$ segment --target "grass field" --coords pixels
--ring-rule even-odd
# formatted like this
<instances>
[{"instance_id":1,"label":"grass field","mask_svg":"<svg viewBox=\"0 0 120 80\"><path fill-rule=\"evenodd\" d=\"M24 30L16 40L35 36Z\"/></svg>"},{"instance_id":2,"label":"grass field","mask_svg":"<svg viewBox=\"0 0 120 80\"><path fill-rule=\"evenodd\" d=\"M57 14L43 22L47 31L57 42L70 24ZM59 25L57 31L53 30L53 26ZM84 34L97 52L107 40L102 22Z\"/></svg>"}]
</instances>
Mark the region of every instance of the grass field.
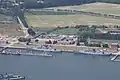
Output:
<instances>
[{"instance_id":1,"label":"grass field","mask_svg":"<svg viewBox=\"0 0 120 80\"><path fill-rule=\"evenodd\" d=\"M62 27L67 26L71 26L84 24L83 25L85 24L86 26L87 24L90 25L94 24L97 25L120 25L120 20L115 19L111 19L100 17L91 16L83 15L77 14L79 15L37 15L27 14L26 17L28 22L30 26L44 28L50 27L48 28L53 27L62 26L60 27L64 26Z\"/></svg>"},{"instance_id":2,"label":"grass field","mask_svg":"<svg viewBox=\"0 0 120 80\"><path fill-rule=\"evenodd\" d=\"M66 6L62 7L64 6L60 7L53 7L49 9L63 9L76 10L88 11L93 12L97 12L109 14L113 14L120 15L120 5L119 4L115 4L105 3L96 2L96 3L87 4L79 5L75 6L77 5L71 6Z\"/></svg>"},{"instance_id":3,"label":"grass field","mask_svg":"<svg viewBox=\"0 0 120 80\"><path fill-rule=\"evenodd\" d=\"M63 28L65 29L61 29L54 31L52 31L51 34L66 35L70 35L77 34L77 33L79 30L80 29L72 28Z\"/></svg>"},{"instance_id":4,"label":"grass field","mask_svg":"<svg viewBox=\"0 0 120 80\"><path fill-rule=\"evenodd\" d=\"M32 26L33 26L34 30L38 32L42 32L52 30L52 29L57 27L58 26L64 27L67 26L84 25L120 25L120 20L116 19L105 18L103 17L98 17L86 15L80 14L75 14L63 15L65 13L60 13L61 15L49 15L45 14L39 15L41 14L34 15L30 13L25 13L26 18L29 25ZM76 10L80 10L93 12L97 12L111 14L119 15L120 13L120 5L116 4L100 3L92 3L90 4L79 5L75 6L55 7L49 8L52 9L63 9ZM52 32L54 34L76 34L77 30L73 28L74 29L68 28L66 29L62 29Z\"/></svg>"}]
</instances>

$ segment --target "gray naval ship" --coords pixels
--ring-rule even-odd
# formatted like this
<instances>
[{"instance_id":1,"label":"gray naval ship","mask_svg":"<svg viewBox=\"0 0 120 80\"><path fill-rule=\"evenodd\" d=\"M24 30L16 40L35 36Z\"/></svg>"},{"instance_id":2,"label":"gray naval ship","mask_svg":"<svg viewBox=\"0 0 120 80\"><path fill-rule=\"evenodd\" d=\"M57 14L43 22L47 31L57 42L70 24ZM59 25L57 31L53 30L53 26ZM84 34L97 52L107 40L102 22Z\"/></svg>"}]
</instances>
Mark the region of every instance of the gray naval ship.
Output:
<instances>
[{"instance_id":1,"label":"gray naval ship","mask_svg":"<svg viewBox=\"0 0 120 80\"><path fill-rule=\"evenodd\" d=\"M0 74L0 80L25 80L25 77L17 74L9 74L5 73L7 74Z\"/></svg>"}]
</instances>

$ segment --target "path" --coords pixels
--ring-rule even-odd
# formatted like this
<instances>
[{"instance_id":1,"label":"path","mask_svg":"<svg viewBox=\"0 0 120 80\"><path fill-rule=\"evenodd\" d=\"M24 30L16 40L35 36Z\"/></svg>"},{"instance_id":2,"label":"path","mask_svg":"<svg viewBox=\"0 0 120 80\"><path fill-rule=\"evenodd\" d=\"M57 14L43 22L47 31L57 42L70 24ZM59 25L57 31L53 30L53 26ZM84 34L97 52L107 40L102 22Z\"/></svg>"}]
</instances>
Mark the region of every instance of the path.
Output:
<instances>
[{"instance_id":1,"label":"path","mask_svg":"<svg viewBox=\"0 0 120 80\"><path fill-rule=\"evenodd\" d=\"M28 37L29 35L27 30L29 29L25 27L24 26L22 22L18 16L17 17L17 18L21 26L21 28L25 35L25 37Z\"/></svg>"},{"instance_id":2,"label":"path","mask_svg":"<svg viewBox=\"0 0 120 80\"><path fill-rule=\"evenodd\" d=\"M120 51L117 52L111 54L115 55L120 55Z\"/></svg>"}]
</instances>

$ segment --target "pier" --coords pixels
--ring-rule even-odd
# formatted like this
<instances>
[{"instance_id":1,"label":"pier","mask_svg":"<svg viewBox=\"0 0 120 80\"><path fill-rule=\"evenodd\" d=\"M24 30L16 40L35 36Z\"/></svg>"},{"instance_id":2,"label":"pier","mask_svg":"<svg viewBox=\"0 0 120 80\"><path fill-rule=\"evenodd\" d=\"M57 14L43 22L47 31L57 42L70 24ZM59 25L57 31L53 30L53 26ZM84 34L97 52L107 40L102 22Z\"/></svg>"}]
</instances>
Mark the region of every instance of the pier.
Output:
<instances>
[{"instance_id":1,"label":"pier","mask_svg":"<svg viewBox=\"0 0 120 80\"><path fill-rule=\"evenodd\" d=\"M120 60L118 59L117 59L120 55L120 51L119 51L115 53L113 53L111 54L115 56L109 60L112 60L110 61L120 62Z\"/></svg>"},{"instance_id":2,"label":"pier","mask_svg":"<svg viewBox=\"0 0 120 80\"><path fill-rule=\"evenodd\" d=\"M116 52L113 52L112 55L119 55L120 57L120 51Z\"/></svg>"},{"instance_id":3,"label":"pier","mask_svg":"<svg viewBox=\"0 0 120 80\"><path fill-rule=\"evenodd\" d=\"M116 59L118 59L116 58L120 55L115 55L112 59L111 57L111 61L114 61Z\"/></svg>"},{"instance_id":4,"label":"pier","mask_svg":"<svg viewBox=\"0 0 120 80\"><path fill-rule=\"evenodd\" d=\"M45 52L54 54L55 53L61 53L65 52L70 53L79 53L79 51L87 50L91 50L96 49L98 51L104 50L103 48L95 47L80 46L72 45L49 45L53 47L50 48L46 47L41 48L43 47L40 47L44 45L39 46L41 45L34 46L33 44L33 46L29 46L29 47L26 45L22 45L24 44L20 45L20 44L14 46L13 44L18 42L11 42L11 44L9 44L6 46L0 47L0 54L5 55L19 55L34 56L43 56L41 53ZM111 61L115 60L117 57L118 56L120 55L120 52L114 53L110 51L114 51L115 50L107 49L105 51L109 53L109 52L112 54L109 54L114 56L115 57L111 59ZM97 55L99 54L95 54L93 55ZM101 52L100 56L102 54ZM105 56L105 54L102 55ZM48 44L47 46L49 46ZM91 55L90 53L89 55Z\"/></svg>"}]
</instances>

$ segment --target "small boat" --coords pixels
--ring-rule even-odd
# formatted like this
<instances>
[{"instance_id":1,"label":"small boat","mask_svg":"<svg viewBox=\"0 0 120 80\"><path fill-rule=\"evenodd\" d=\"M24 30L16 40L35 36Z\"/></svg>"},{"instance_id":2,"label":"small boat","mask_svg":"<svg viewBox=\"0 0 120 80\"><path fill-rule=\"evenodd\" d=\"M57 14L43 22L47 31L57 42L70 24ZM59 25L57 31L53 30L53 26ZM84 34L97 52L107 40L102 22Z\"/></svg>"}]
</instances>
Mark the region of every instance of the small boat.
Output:
<instances>
[{"instance_id":1,"label":"small boat","mask_svg":"<svg viewBox=\"0 0 120 80\"><path fill-rule=\"evenodd\" d=\"M40 56L47 57L52 57L54 55L45 53L43 54L39 54Z\"/></svg>"},{"instance_id":2,"label":"small boat","mask_svg":"<svg viewBox=\"0 0 120 80\"><path fill-rule=\"evenodd\" d=\"M92 50L94 51L87 50L83 50L85 51L80 51L74 54L82 54L89 55L93 55L106 56L110 56L112 53L102 51L98 51Z\"/></svg>"},{"instance_id":3,"label":"small boat","mask_svg":"<svg viewBox=\"0 0 120 80\"><path fill-rule=\"evenodd\" d=\"M48 57L53 57L53 55L45 52L41 53L40 52L39 56Z\"/></svg>"},{"instance_id":4,"label":"small boat","mask_svg":"<svg viewBox=\"0 0 120 80\"><path fill-rule=\"evenodd\" d=\"M0 74L0 80L25 80L25 78L26 77L22 76L15 74L9 74L5 73L7 74Z\"/></svg>"}]
</instances>

